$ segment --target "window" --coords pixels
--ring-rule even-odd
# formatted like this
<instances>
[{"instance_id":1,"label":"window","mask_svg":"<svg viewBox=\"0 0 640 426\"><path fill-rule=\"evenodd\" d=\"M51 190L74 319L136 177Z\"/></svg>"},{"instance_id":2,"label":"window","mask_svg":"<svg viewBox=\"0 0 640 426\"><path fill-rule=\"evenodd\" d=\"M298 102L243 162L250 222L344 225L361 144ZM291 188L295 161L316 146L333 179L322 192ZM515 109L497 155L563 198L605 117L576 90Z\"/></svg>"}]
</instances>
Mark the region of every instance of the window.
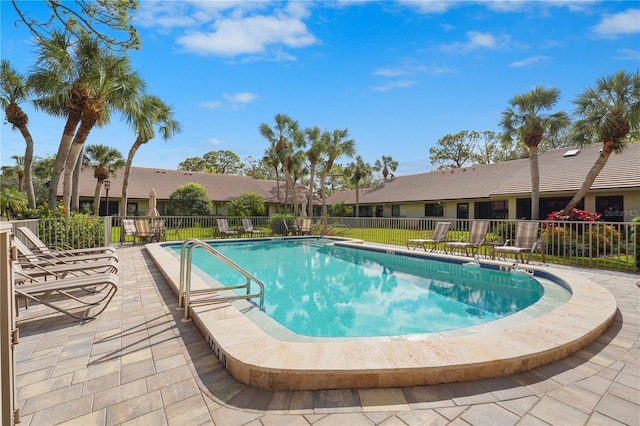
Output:
<instances>
[{"instance_id":1,"label":"window","mask_svg":"<svg viewBox=\"0 0 640 426\"><path fill-rule=\"evenodd\" d=\"M508 201L490 201L488 202L476 202L474 210L474 219L504 219L508 218Z\"/></svg>"},{"instance_id":2,"label":"window","mask_svg":"<svg viewBox=\"0 0 640 426\"><path fill-rule=\"evenodd\" d=\"M546 219L550 213L554 211L563 210L567 205L571 201L572 197L553 197L549 198L540 198L539 218ZM582 210L584 209L584 199L582 199L576 206L575 208Z\"/></svg>"},{"instance_id":3,"label":"window","mask_svg":"<svg viewBox=\"0 0 640 426\"><path fill-rule=\"evenodd\" d=\"M373 207L369 205L365 206L360 206L359 209L359 216L362 217L373 217Z\"/></svg>"},{"instance_id":4,"label":"window","mask_svg":"<svg viewBox=\"0 0 640 426\"><path fill-rule=\"evenodd\" d=\"M609 222L620 222L624 221L624 217L623 196L596 196L596 212L601 214L601 220Z\"/></svg>"},{"instance_id":5,"label":"window","mask_svg":"<svg viewBox=\"0 0 640 426\"><path fill-rule=\"evenodd\" d=\"M444 207L442 204L438 203L428 203L426 204L425 205L425 217L444 217Z\"/></svg>"},{"instance_id":6,"label":"window","mask_svg":"<svg viewBox=\"0 0 640 426\"><path fill-rule=\"evenodd\" d=\"M392 205L392 217L400 217L400 205Z\"/></svg>"},{"instance_id":7,"label":"window","mask_svg":"<svg viewBox=\"0 0 640 426\"><path fill-rule=\"evenodd\" d=\"M383 217L384 213L384 209L382 205L377 205L375 208L375 217Z\"/></svg>"},{"instance_id":8,"label":"window","mask_svg":"<svg viewBox=\"0 0 640 426\"><path fill-rule=\"evenodd\" d=\"M469 219L469 204L467 203L458 203L457 206L457 219Z\"/></svg>"}]
</instances>

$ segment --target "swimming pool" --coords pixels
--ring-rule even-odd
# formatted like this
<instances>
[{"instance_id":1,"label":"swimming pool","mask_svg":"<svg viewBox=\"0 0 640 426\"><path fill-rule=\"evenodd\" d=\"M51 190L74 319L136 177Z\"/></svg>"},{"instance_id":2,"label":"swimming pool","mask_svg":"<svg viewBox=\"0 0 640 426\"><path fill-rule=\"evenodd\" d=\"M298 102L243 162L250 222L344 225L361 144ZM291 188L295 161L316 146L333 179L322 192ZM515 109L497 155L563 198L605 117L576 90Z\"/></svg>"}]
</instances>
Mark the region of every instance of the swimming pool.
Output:
<instances>
[{"instance_id":1,"label":"swimming pool","mask_svg":"<svg viewBox=\"0 0 640 426\"><path fill-rule=\"evenodd\" d=\"M493 269L465 267L459 262L448 262L422 257L400 256L383 252L338 246L330 242L291 239L276 240L221 242L210 243L214 248L262 281L265 286L265 312L285 327L297 334L314 337L357 337L390 336L437 332L474 326L516 313L538 302L545 292L543 286L530 275L518 275ZM206 282L211 276L219 283L229 286L243 281L242 275L204 250L196 247L192 255L193 262ZM566 296L556 303L561 304L569 298L568 290ZM179 246L171 246L177 253L181 250Z\"/></svg>"},{"instance_id":2,"label":"swimming pool","mask_svg":"<svg viewBox=\"0 0 640 426\"><path fill-rule=\"evenodd\" d=\"M545 288L543 298L530 307L497 320L460 329L439 332L377 337L344 337L340 338L308 337L289 332L251 303L221 303L190 306L190 316L220 362L236 380L247 385L274 390L304 390L415 386L498 377L520 372L559 360L581 349L599 337L612 323L617 307L612 294L594 282L565 268L530 265L534 275ZM163 243L145 245L146 252L161 272L166 282L177 296L180 280L180 263L175 253ZM385 246L352 240L335 244L384 253L388 252L399 257L438 259L459 264L469 259L456 256L410 251L398 246ZM560 283L571 291L569 300L559 305L546 305L546 297L560 286L553 283ZM481 259L482 269L497 269L508 266L505 262ZM194 273L192 287L199 290L210 285ZM245 242L257 242L262 239L241 239ZM269 255L255 260L269 262Z\"/></svg>"}]
</instances>

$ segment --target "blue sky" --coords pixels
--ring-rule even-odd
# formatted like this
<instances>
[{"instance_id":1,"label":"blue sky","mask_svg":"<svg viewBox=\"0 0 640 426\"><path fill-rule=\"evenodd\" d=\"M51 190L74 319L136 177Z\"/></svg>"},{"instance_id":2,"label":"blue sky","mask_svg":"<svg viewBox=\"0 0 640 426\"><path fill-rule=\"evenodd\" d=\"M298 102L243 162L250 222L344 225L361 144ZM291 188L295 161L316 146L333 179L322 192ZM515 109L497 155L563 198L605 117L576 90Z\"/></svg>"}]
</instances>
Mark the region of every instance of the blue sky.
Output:
<instances>
[{"instance_id":1,"label":"blue sky","mask_svg":"<svg viewBox=\"0 0 640 426\"><path fill-rule=\"evenodd\" d=\"M180 161L214 150L232 150L243 160L250 156L259 160L269 143L257 131L261 123L273 124L276 113L288 114L303 127L318 126L325 130L348 127L359 155L372 164L384 154L399 162L397 176L432 170L428 150L443 136L465 130L499 130L500 116L514 95L526 93L536 85L561 89L561 98L556 110L573 111L572 100L599 78L620 70L637 71L640 67L640 1L424 1L420 2L342 1L255 2L185 1L141 1L133 23L141 34L142 50L130 54L132 63L148 84L148 92L171 104L184 130L168 142L156 137L137 152L133 166L176 169ZM9 0L2 0L1 57L9 59L17 70L26 74L32 64L35 50L25 29L12 23L17 19ZM64 121L44 116L23 103L35 143L35 155L42 157L56 153ZM111 124L91 132L87 144L105 144L119 149L125 158L135 138L131 130L114 115ZM13 164L12 155L24 155L24 140L5 123L1 131L1 165ZM31 2L22 6L32 9L39 3Z\"/></svg>"}]
</instances>

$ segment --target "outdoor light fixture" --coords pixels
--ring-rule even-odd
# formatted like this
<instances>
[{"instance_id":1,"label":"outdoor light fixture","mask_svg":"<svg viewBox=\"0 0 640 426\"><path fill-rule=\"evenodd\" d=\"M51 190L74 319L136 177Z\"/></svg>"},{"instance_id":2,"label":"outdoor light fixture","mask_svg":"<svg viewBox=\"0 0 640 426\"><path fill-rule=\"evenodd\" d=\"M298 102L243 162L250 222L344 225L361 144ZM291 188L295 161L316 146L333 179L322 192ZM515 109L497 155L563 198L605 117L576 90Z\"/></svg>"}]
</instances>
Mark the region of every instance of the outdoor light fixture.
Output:
<instances>
[{"instance_id":1,"label":"outdoor light fixture","mask_svg":"<svg viewBox=\"0 0 640 426\"><path fill-rule=\"evenodd\" d=\"M109 192L111 184L112 183L108 180L106 180L104 181L104 185L106 192L106 216L109 216Z\"/></svg>"}]
</instances>

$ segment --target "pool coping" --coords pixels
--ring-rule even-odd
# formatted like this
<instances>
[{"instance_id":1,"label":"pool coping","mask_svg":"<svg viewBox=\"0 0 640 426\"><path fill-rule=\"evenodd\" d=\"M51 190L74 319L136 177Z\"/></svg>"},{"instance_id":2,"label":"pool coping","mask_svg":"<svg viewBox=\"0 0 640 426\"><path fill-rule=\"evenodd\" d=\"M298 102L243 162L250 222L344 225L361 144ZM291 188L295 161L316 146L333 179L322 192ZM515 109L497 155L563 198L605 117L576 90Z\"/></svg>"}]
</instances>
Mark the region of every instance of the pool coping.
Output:
<instances>
[{"instance_id":1,"label":"pool coping","mask_svg":"<svg viewBox=\"0 0 640 426\"><path fill-rule=\"evenodd\" d=\"M566 283L573 294L568 302L552 311L523 323L510 325L469 335L445 336L432 335L404 340L386 340L361 338L311 342L277 341L228 302L192 306L190 313L195 323L220 361L236 380L254 387L275 390L301 390L416 386L450 382L467 381L503 376L528 370L569 356L598 338L612 322L617 308L613 294L592 281L570 271L530 265L533 270L545 275L553 275ZM146 245L146 249L175 293L179 292L180 262L159 243ZM394 246L395 253L446 259L461 257L432 253L421 253ZM491 267L508 264L500 261L482 260L481 263ZM192 284L194 290L206 284L194 274Z\"/></svg>"}]
</instances>

